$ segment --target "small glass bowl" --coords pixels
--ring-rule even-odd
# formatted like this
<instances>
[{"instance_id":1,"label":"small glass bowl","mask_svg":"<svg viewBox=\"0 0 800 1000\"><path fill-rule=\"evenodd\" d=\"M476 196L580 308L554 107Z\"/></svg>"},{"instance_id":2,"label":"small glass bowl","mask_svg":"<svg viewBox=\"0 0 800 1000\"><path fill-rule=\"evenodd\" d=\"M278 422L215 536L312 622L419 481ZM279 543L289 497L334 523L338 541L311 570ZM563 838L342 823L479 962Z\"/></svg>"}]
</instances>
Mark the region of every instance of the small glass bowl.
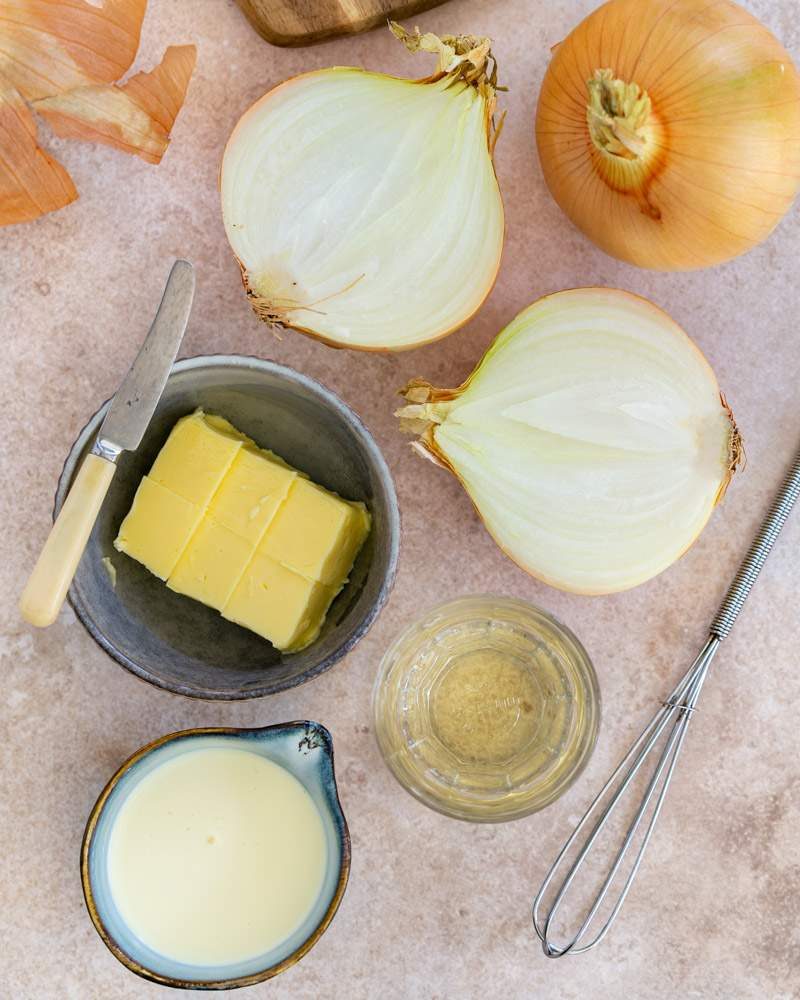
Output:
<instances>
[{"instance_id":1,"label":"small glass bowl","mask_svg":"<svg viewBox=\"0 0 800 1000\"><path fill-rule=\"evenodd\" d=\"M403 787L427 806L452 817L479 822L501 822L525 816L550 804L568 788L584 767L595 745L601 705L596 676L586 651L574 635L550 615L523 601L490 595L465 597L433 608L398 637L383 657L373 692L373 711L376 736L386 764Z\"/></svg>"}]
</instances>

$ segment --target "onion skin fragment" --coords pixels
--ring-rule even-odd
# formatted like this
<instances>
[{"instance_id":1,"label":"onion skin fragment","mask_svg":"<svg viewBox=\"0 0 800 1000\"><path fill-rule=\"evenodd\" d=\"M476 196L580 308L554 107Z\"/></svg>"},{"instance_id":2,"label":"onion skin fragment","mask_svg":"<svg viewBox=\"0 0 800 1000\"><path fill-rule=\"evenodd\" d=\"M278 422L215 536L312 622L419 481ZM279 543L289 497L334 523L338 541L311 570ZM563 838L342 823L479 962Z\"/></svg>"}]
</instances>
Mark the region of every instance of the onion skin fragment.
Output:
<instances>
[{"instance_id":1,"label":"onion skin fragment","mask_svg":"<svg viewBox=\"0 0 800 1000\"><path fill-rule=\"evenodd\" d=\"M536 119L536 138L544 177L553 197L575 225L608 254L638 266L665 271L698 269L719 264L748 251L766 239L789 209L800 187L800 77L787 51L755 17L730 0L610 0L587 17L556 49L542 85Z\"/></svg>"},{"instance_id":2,"label":"onion skin fragment","mask_svg":"<svg viewBox=\"0 0 800 1000\"><path fill-rule=\"evenodd\" d=\"M158 164L169 144L171 128L182 106L196 60L196 49L194 45L168 47L161 62L151 71L138 73L121 85L95 85L78 88L62 94L34 102L34 109L49 122L56 134L62 137L97 142L137 155L152 164Z\"/></svg>"},{"instance_id":3,"label":"onion skin fragment","mask_svg":"<svg viewBox=\"0 0 800 1000\"><path fill-rule=\"evenodd\" d=\"M142 22L148 0L103 0L102 6L80 0L3 0L0 10L0 71L27 100L41 99L78 87L101 83L110 83L124 75L132 64L138 48Z\"/></svg>"},{"instance_id":4,"label":"onion skin fragment","mask_svg":"<svg viewBox=\"0 0 800 1000\"><path fill-rule=\"evenodd\" d=\"M407 32L401 26L390 22L391 31L411 50L437 54L440 63L436 73L414 81L345 67L314 71L290 78L260 98L241 117L228 140L220 173L220 187L226 232L239 268L244 291L256 316L275 330L292 329L331 347L382 353L411 349L445 337L472 319L492 290L499 271L503 237L503 209L492 159L494 147L503 125L503 116L495 123L497 72L488 39L471 36L442 36ZM492 248L496 240L500 244L489 268L482 264L476 268L467 308L457 310L450 319L405 340L386 336L379 320L374 321L371 334L332 331L321 319L331 310L331 305L364 282L378 280L364 269L347 275L341 282L321 293L305 295L298 289L304 287L307 276L289 269L277 279L270 269L270 261L253 263L237 244L237 230L260 228L233 207L233 196L227 197L226 177L235 171L227 164L244 145L251 124L274 119L276 106L287 99L288 92L329 79L334 82L351 73L363 81L390 81L417 89L450 81L480 97L480 120L497 209L493 226L486 231L485 246ZM359 310L353 306L349 318L345 307L343 327ZM400 255L403 235L395 252ZM262 253L272 257L272 247Z\"/></svg>"},{"instance_id":5,"label":"onion skin fragment","mask_svg":"<svg viewBox=\"0 0 800 1000\"><path fill-rule=\"evenodd\" d=\"M147 0L103 0L101 5L83 0L4 0L0 5L0 134L0 226L28 221L69 204L79 196L66 170L38 146L30 106L47 119L58 135L108 144L158 164L168 144L170 130L181 107L196 58L195 46L169 46L161 63L149 73L138 73L121 86L112 83L127 72L136 55Z\"/></svg>"},{"instance_id":6,"label":"onion skin fragment","mask_svg":"<svg viewBox=\"0 0 800 1000\"><path fill-rule=\"evenodd\" d=\"M704 356L693 342L661 309L641 297L617 289L579 288L547 295L522 312L496 337L472 373L460 386L450 389L438 388L420 377L409 382L401 392L406 404L396 411L402 432L418 435L412 446L419 454L455 475L469 496L478 515L499 548L530 575L551 586L577 594L598 595L624 591L647 581L681 557L697 538L717 504L722 500L735 472L744 462L742 439L728 405ZM573 566L569 573L557 566L540 564L535 548L524 553L494 516L494 522L482 507L482 497L476 495L470 476L440 436L449 421L463 422L458 408L481 403L481 383L492 365L491 395L504 400L503 419L509 414L507 392L498 381L497 366L503 351L509 350L525 332L525 323L534 321L547 310L562 322L571 309L584 310L575 328L579 329L593 309L611 306L621 315L631 310L633 320L648 320L662 327L679 351L676 355L702 388L702 408L714 429L711 444L719 440L720 449L712 463L717 481L705 484L705 499L666 553L657 552L629 567L613 565L616 554L612 547L609 573ZM504 478L501 464L488 477L498 496L505 498L517 487L516 470L524 466L536 470L538 457L535 449L521 457L510 478ZM523 381L527 378L525 360L517 349L514 362ZM698 437L697 458L707 462L709 453ZM532 353L527 372L542 366L542 359ZM568 340L572 333L566 321L555 331ZM572 443L565 428L562 449L566 456ZM482 445L467 438L466 449L479 452ZM502 447L502 438L489 436L495 450ZM620 391L615 375L608 380L614 393ZM611 441L597 443L599 451L614 447ZM586 534L586 548L593 547L591 533ZM570 503L569 487L565 487L564 497ZM556 343L559 339L551 332L549 340ZM521 530L516 537L525 539L526 532ZM624 413L630 401L617 409ZM662 516L657 509L652 519ZM697 429L704 430L707 419ZM590 449L589 461L595 461ZM565 480L570 470L565 466ZM605 416L600 408L600 420Z\"/></svg>"},{"instance_id":7,"label":"onion skin fragment","mask_svg":"<svg viewBox=\"0 0 800 1000\"><path fill-rule=\"evenodd\" d=\"M30 221L67 205L77 199L78 193L67 170L38 145L36 123L29 109L17 91L0 79L0 133L6 139L0 150L0 226Z\"/></svg>"}]
</instances>

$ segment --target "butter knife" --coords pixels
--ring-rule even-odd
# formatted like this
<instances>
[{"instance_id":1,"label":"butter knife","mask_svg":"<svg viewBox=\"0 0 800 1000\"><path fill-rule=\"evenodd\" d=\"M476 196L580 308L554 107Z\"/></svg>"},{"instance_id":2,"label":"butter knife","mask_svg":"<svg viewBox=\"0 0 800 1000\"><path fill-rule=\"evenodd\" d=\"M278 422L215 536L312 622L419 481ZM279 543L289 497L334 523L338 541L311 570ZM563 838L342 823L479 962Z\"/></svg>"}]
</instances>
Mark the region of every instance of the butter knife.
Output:
<instances>
[{"instance_id":1,"label":"butter knife","mask_svg":"<svg viewBox=\"0 0 800 1000\"><path fill-rule=\"evenodd\" d=\"M195 287L194 269L188 261L176 260L169 275L160 305L140 352L112 400L91 451L85 458L57 517L20 599L19 607L24 620L35 626L44 627L53 623L58 615L113 477L120 454L138 447L159 401L188 323Z\"/></svg>"}]
</instances>

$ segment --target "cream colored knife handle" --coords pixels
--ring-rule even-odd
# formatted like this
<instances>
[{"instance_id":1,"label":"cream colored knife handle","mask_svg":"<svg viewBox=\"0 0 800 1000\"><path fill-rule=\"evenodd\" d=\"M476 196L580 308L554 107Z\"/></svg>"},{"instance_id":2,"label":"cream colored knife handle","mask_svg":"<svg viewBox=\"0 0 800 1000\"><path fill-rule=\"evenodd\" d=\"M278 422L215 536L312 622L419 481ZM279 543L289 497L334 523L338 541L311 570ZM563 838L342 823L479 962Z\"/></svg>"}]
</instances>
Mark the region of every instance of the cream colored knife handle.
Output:
<instances>
[{"instance_id":1,"label":"cream colored knife handle","mask_svg":"<svg viewBox=\"0 0 800 1000\"><path fill-rule=\"evenodd\" d=\"M34 626L44 627L54 623L64 601L100 509L116 470L116 464L91 452L85 459L58 515L18 604L23 618Z\"/></svg>"}]
</instances>

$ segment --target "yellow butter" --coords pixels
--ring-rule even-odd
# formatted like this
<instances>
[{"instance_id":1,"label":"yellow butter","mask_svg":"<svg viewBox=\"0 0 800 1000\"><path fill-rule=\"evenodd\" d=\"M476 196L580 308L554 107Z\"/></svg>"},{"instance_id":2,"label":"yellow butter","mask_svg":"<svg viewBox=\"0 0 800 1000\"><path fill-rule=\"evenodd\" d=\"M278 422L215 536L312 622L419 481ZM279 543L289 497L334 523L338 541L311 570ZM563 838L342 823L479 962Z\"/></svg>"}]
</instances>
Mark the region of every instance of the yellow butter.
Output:
<instances>
[{"instance_id":1,"label":"yellow butter","mask_svg":"<svg viewBox=\"0 0 800 1000\"><path fill-rule=\"evenodd\" d=\"M199 601L219 611L224 607L254 553L255 543L244 539L207 516L202 521L194 533L169 577L167 585L170 589Z\"/></svg>"},{"instance_id":2,"label":"yellow butter","mask_svg":"<svg viewBox=\"0 0 800 1000\"><path fill-rule=\"evenodd\" d=\"M318 636L331 601L343 586L370 527L370 517L363 504L347 501L315 484L271 452L262 449L223 418L198 411L178 421L140 488L115 542L116 547L144 564L174 591L217 609L227 618L259 634L285 652L303 648Z\"/></svg>"},{"instance_id":3,"label":"yellow butter","mask_svg":"<svg viewBox=\"0 0 800 1000\"><path fill-rule=\"evenodd\" d=\"M149 473L151 479L201 507L206 507L217 490L245 440L225 419L204 414L200 410L178 421L156 459Z\"/></svg>"},{"instance_id":4,"label":"yellow butter","mask_svg":"<svg viewBox=\"0 0 800 1000\"><path fill-rule=\"evenodd\" d=\"M235 534L256 544L273 518L297 476L295 471L275 461L264 452L245 446L239 451L210 503L209 513L215 520Z\"/></svg>"},{"instance_id":5,"label":"yellow butter","mask_svg":"<svg viewBox=\"0 0 800 1000\"><path fill-rule=\"evenodd\" d=\"M122 523L114 545L118 550L127 554L141 563L156 576L164 580L170 575L203 516L203 510L145 475L139 486L130 511Z\"/></svg>"},{"instance_id":6,"label":"yellow butter","mask_svg":"<svg viewBox=\"0 0 800 1000\"><path fill-rule=\"evenodd\" d=\"M302 575L340 589L369 530L369 517L363 504L350 503L307 480L297 478L260 544L259 551Z\"/></svg>"},{"instance_id":7,"label":"yellow butter","mask_svg":"<svg viewBox=\"0 0 800 1000\"><path fill-rule=\"evenodd\" d=\"M318 635L327 610L335 594L334 589L303 577L261 553L256 553L223 610L223 616L263 636L281 650L290 651L302 648L314 640Z\"/></svg>"}]
</instances>

